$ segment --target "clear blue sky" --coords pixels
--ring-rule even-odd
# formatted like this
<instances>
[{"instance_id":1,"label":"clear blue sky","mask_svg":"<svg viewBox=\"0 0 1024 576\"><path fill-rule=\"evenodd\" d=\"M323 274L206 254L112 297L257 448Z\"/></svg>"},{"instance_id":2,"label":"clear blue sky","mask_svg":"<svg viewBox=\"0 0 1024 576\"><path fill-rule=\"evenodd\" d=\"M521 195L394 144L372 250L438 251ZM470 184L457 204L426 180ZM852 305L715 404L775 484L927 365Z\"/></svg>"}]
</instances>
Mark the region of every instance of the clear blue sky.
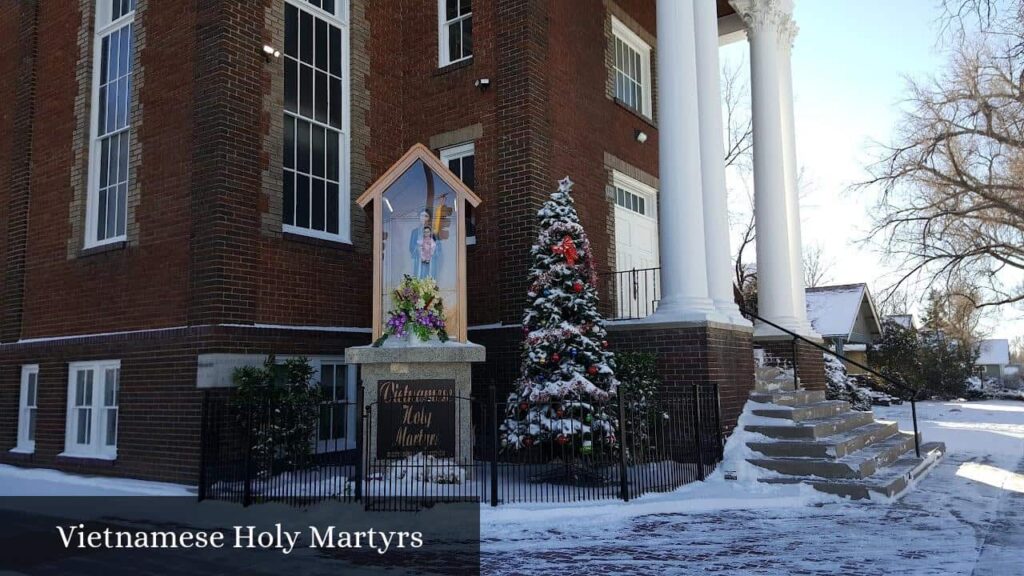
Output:
<instances>
[{"instance_id":1,"label":"clear blue sky","mask_svg":"<svg viewBox=\"0 0 1024 576\"><path fill-rule=\"evenodd\" d=\"M793 51L794 91L798 163L804 171L807 192L802 201L803 238L805 245L821 244L827 259L833 262L830 274L833 283L866 282L873 288L887 286L889 270L879 265L880 255L857 243L869 223L867 211L874 198L871 194L846 192L850 184L866 177L865 167L874 155L872 141L889 142L906 92L906 76L923 77L942 68L945 59L939 39L938 0L796 0L795 18L800 29ZM985 324L993 337L1009 338L1024 333L1023 313L1008 309L999 311ZM744 41L722 48L722 62L748 62L748 44Z\"/></svg>"}]
</instances>

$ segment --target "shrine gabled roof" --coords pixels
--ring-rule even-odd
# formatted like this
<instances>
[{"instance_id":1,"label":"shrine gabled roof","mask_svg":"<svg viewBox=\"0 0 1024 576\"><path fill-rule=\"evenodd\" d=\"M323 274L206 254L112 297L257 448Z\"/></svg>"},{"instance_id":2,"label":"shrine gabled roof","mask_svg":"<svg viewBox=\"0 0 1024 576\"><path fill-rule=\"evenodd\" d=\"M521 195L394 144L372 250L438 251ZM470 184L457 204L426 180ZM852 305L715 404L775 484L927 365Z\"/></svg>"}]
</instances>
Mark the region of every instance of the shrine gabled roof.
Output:
<instances>
[{"instance_id":1,"label":"shrine gabled roof","mask_svg":"<svg viewBox=\"0 0 1024 576\"><path fill-rule=\"evenodd\" d=\"M465 195L466 201L475 207L481 203L481 199L453 173L449 170L431 150L419 142L413 146L362 194L356 201L360 207L365 207L369 202L383 193L418 161L422 161L427 166L455 191Z\"/></svg>"}]
</instances>

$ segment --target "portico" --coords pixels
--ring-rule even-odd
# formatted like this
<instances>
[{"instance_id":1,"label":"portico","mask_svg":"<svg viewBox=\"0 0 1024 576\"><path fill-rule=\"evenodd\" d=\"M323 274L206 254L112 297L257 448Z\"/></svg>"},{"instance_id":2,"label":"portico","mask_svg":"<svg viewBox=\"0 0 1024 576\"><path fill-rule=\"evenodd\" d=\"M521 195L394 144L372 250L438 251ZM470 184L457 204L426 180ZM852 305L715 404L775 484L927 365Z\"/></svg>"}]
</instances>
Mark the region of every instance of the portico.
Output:
<instances>
[{"instance_id":1,"label":"portico","mask_svg":"<svg viewBox=\"0 0 1024 576\"><path fill-rule=\"evenodd\" d=\"M736 14L719 20L715 2L696 0L657 0L657 99L661 104L659 127L661 297L656 312L635 322L647 324L710 323L749 329L750 323L742 317L733 297L728 222L718 47L745 35L750 45L755 207L760 316L802 336L818 338L806 319L792 95L791 48L797 29L792 17L793 0L729 0ZM760 322L754 324L754 338L782 336L778 330Z\"/></svg>"}]
</instances>

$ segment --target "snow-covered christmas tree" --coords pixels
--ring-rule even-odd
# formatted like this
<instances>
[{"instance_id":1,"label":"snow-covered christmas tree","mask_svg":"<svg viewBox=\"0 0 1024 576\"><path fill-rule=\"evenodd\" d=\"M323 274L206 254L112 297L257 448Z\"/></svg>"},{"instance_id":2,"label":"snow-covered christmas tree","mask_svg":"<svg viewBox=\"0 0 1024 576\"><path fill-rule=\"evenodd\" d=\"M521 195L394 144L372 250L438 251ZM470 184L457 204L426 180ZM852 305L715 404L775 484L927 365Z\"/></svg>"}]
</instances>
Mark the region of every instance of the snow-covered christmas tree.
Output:
<instances>
[{"instance_id":1,"label":"snow-covered christmas tree","mask_svg":"<svg viewBox=\"0 0 1024 576\"><path fill-rule=\"evenodd\" d=\"M523 448L548 445L554 448L570 445L579 454L590 454L596 443L615 445L615 413L606 405L618 387L614 371L614 356L609 350L602 318L597 308L596 276L590 244L579 221L571 194L572 182L567 176L539 211L540 235L531 250L533 263L530 273L529 304L523 315L524 338L520 378L517 382L517 391L510 396L508 413L502 427L503 443L506 447Z\"/></svg>"}]
</instances>

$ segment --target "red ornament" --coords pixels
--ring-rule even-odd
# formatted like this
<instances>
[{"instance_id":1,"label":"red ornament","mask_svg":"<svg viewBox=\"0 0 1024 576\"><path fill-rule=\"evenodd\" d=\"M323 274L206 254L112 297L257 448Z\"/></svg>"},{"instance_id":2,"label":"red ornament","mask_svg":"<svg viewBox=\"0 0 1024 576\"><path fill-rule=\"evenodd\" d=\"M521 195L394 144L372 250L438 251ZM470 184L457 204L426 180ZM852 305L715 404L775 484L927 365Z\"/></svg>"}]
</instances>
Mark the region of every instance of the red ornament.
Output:
<instances>
[{"instance_id":1,"label":"red ornament","mask_svg":"<svg viewBox=\"0 0 1024 576\"><path fill-rule=\"evenodd\" d=\"M558 409L560 410L557 410L556 414L558 418L563 418L564 416L564 412L562 409Z\"/></svg>"},{"instance_id":2,"label":"red ornament","mask_svg":"<svg viewBox=\"0 0 1024 576\"><path fill-rule=\"evenodd\" d=\"M583 289L583 285L581 282L577 281L573 283L573 289L576 293L580 293Z\"/></svg>"},{"instance_id":3,"label":"red ornament","mask_svg":"<svg viewBox=\"0 0 1024 576\"><path fill-rule=\"evenodd\" d=\"M609 344L608 343L606 340L603 340L601 343L601 344L603 348L607 348Z\"/></svg>"},{"instance_id":4,"label":"red ornament","mask_svg":"<svg viewBox=\"0 0 1024 576\"><path fill-rule=\"evenodd\" d=\"M564 435L560 435L556 438L556 442L560 445L565 445L570 440Z\"/></svg>"},{"instance_id":5,"label":"red ornament","mask_svg":"<svg viewBox=\"0 0 1024 576\"><path fill-rule=\"evenodd\" d=\"M529 406L527 402L524 401L519 404L519 406L520 410L524 411L528 410Z\"/></svg>"},{"instance_id":6,"label":"red ornament","mask_svg":"<svg viewBox=\"0 0 1024 576\"><path fill-rule=\"evenodd\" d=\"M523 439L523 445L526 447L531 447L533 444L533 438L529 436L528 436Z\"/></svg>"},{"instance_id":7,"label":"red ornament","mask_svg":"<svg viewBox=\"0 0 1024 576\"><path fill-rule=\"evenodd\" d=\"M598 370L597 366L591 365L587 370L588 374L593 375L597 374Z\"/></svg>"},{"instance_id":8,"label":"red ornament","mask_svg":"<svg viewBox=\"0 0 1024 576\"><path fill-rule=\"evenodd\" d=\"M560 356L558 353L554 353L551 357L551 360L556 363L560 361Z\"/></svg>"},{"instance_id":9,"label":"red ornament","mask_svg":"<svg viewBox=\"0 0 1024 576\"><path fill-rule=\"evenodd\" d=\"M575 266L576 261L578 258L578 251L572 238L568 235L566 235L561 242L552 247L552 253L563 255L570 267Z\"/></svg>"}]
</instances>

